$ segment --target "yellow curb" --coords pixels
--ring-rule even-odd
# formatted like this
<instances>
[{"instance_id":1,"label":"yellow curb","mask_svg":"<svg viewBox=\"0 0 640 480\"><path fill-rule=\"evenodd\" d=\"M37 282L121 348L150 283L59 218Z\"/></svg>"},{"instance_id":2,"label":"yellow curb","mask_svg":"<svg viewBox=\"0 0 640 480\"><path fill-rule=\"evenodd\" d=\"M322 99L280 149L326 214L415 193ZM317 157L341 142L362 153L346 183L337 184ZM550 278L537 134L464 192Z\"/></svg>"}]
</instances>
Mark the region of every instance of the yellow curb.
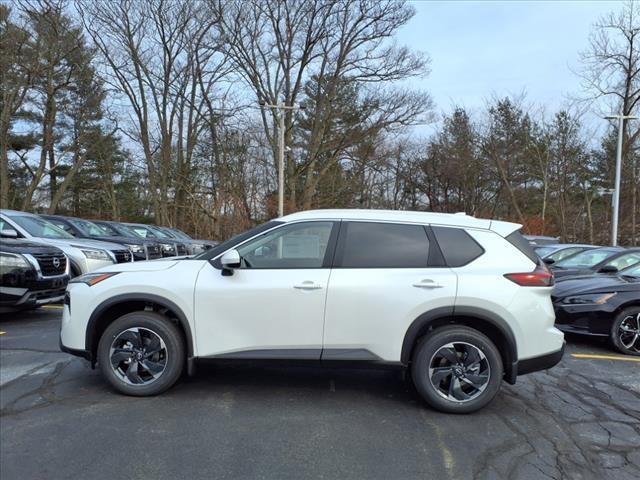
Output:
<instances>
[{"instance_id":1,"label":"yellow curb","mask_svg":"<svg viewBox=\"0 0 640 480\"><path fill-rule=\"evenodd\" d=\"M571 354L572 357L580 359L595 359L610 360L619 361L640 362L640 358L628 357L622 356L608 355L586 354Z\"/></svg>"}]
</instances>

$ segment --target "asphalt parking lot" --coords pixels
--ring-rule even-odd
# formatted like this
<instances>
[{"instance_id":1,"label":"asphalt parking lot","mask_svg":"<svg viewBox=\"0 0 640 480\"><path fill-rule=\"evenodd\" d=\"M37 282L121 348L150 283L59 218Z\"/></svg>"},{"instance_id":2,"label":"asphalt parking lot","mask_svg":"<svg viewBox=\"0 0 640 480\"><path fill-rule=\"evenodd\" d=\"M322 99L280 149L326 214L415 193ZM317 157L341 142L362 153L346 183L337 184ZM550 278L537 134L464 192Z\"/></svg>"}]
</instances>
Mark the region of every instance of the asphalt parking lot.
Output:
<instances>
[{"instance_id":1,"label":"asphalt parking lot","mask_svg":"<svg viewBox=\"0 0 640 480\"><path fill-rule=\"evenodd\" d=\"M51 307L28 313L1 315L0 324L0 479L35 478L127 478L332 479L503 478L640 479L640 362L591 357L616 355L603 342L570 338L566 358L555 369L522 377L516 386L504 385L496 400L480 413L464 416L447 415L430 410L422 404L411 385L393 370L343 370L301 367L202 367L195 378L185 378L170 392L155 398L130 398L113 393L87 363L58 351L59 308Z\"/></svg>"}]
</instances>

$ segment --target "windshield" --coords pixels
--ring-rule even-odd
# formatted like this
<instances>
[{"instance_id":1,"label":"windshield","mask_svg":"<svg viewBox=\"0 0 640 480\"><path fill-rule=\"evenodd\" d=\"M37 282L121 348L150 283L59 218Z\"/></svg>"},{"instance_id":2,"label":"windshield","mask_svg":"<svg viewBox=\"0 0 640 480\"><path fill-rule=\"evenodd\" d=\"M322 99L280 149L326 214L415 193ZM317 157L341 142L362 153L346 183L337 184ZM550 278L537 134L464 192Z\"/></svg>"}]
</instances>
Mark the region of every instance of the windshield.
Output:
<instances>
[{"instance_id":1,"label":"windshield","mask_svg":"<svg viewBox=\"0 0 640 480\"><path fill-rule=\"evenodd\" d=\"M172 233L178 238L186 240L190 240L193 238L191 237L182 231L178 229L174 228L169 228L168 230Z\"/></svg>"},{"instance_id":2,"label":"windshield","mask_svg":"<svg viewBox=\"0 0 640 480\"><path fill-rule=\"evenodd\" d=\"M197 259L208 260L214 258L230 248L260 233L268 230L285 222L272 220L257 226L249 230L239 234L219 244L218 245L203 252L193 258Z\"/></svg>"},{"instance_id":3,"label":"windshield","mask_svg":"<svg viewBox=\"0 0 640 480\"><path fill-rule=\"evenodd\" d=\"M114 228L111 225L102 223L95 223L103 232L106 235L118 236L119 232Z\"/></svg>"},{"instance_id":4,"label":"windshield","mask_svg":"<svg viewBox=\"0 0 640 480\"><path fill-rule=\"evenodd\" d=\"M555 250L554 249L553 247L536 247L538 248L534 248L534 249L536 253L539 257L543 258Z\"/></svg>"},{"instance_id":5,"label":"windshield","mask_svg":"<svg viewBox=\"0 0 640 480\"><path fill-rule=\"evenodd\" d=\"M555 266L563 268L590 268L603 261L615 254L618 253L618 250L593 249L579 253L556 263Z\"/></svg>"},{"instance_id":6,"label":"windshield","mask_svg":"<svg viewBox=\"0 0 640 480\"><path fill-rule=\"evenodd\" d=\"M629 276L636 277L640 278L640 264L627 268L620 272L622 274L626 276Z\"/></svg>"},{"instance_id":7,"label":"windshield","mask_svg":"<svg viewBox=\"0 0 640 480\"><path fill-rule=\"evenodd\" d=\"M146 228L151 231L153 235L154 235L158 238L165 239L173 239L174 237L166 233L161 229L156 227L150 226Z\"/></svg>"},{"instance_id":8,"label":"windshield","mask_svg":"<svg viewBox=\"0 0 640 480\"><path fill-rule=\"evenodd\" d=\"M32 236L35 237L57 239L73 239L74 237L51 223L39 217L27 215L7 215L9 218L25 230Z\"/></svg>"},{"instance_id":9,"label":"windshield","mask_svg":"<svg viewBox=\"0 0 640 480\"><path fill-rule=\"evenodd\" d=\"M69 219L69 223L70 223L81 231L84 235L91 236L107 236L107 233L101 228L97 225L91 222L86 220L76 219Z\"/></svg>"}]
</instances>

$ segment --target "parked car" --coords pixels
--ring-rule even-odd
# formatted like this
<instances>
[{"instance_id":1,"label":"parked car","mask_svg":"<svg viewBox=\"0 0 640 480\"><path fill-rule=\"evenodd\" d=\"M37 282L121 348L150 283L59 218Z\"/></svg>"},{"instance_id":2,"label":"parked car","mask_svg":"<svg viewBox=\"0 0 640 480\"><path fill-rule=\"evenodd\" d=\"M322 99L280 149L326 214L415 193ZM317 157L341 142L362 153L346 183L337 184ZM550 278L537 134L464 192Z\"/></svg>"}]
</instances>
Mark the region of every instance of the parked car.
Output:
<instances>
[{"instance_id":1,"label":"parked car","mask_svg":"<svg viewBox=\"0 0 640 480\"><path fill-rule=\"evenodd\" d=\"M254 228L195 257L113 266L71 281L66 296L73 308L64 308L61 335L62 350L98 363L106 380L119 392L139 396L158 394L174 385L185 368L192 375L198 359L229 361L270 359L386 365L409 369L419 393L433 408L448 412L468 413L486 405L497 393L503 380L514 384L518 375L552 367L561 359L564 347L563 334L555 328L551 298L553 276L519 232L517 224L479 219L463 215L365 210L322 210L295 213Z\"/></svg>"},{"instance_id":2,"label":"parked car","mask_svg":"<svg viewBox=\"0 0 640 480\"><path fill-rule=\"evenodd\" d=\"M74 277L81 274L91 272L99 268L121 262L132 261L128 248L115 243L84 239L78 239L39 216L29 213L2 209L0 213L0 227L3 237L9 236L29 239L36 243L41 243L57 247L63 251L70 261L70 275Z\"/></svg>"},{"instance_id":3,"label":"parked car","mask_svg":"<svg viewBox=\"0 0 640 480\"><path fill-rule=\"evenodd\" d=\"M141 238L152 239L165 244L170 244L175 248L171 251L167 250L165 256L184 256L189 254L187 246L185 242L174 238L150 225L134 223L124 223L124 225L130 229Z\"/></svg>"},{"instance_id":4,"label":"parked car","mask_svg":"<svg viewBox=\"0 0 640 480\"><path fill-rule=\"evenodd\" d=\"M561 279L564 277L586 275L598 273L609 274L614 274L623 269L636 264L640 263L640 248L631 249L627 249L620 247L603 247L599 248L587 250L550 265L556 279Z\"/></svg>"},{"instance_id":5,"label":"parked car","mask_svg":"<svg viewBox=\"0 0 640 480\"><path fill-rule=\"evenodd\" d=\"M193 239L179 229L169 227L153 226L153 228L161 231L170 237L186 244L189 255L193 255L198 254L215 246L220 242L198 239Z\"/></svg>"},{"instance_id":6,"label":"parked car","mask_svg":"<svg viewBox=\"0 0 640 480\"><path fill-rule=\"evenodd\" d=\"M553 294L553 300L556 313L556 326L565 332L597 336L608 337L615 348L619 351L626 354L640 356L640 264L622 270L618 275L595 275L587 277L572 277L556 285Z\"/></svg>"},{"instance_id":7,"label":"parked car","mask_svg":"<svg viewBox=\"0 0 640 480\"><path fill-rule=\"evenodd\" d=\"M92 223L96 225L109 235L121 236L121 237L133 240L145 240L128 227L116 221L96 220L92 220ZM153 242L153 244L147 247L148 259L150 260L175 255L175 247L172 243L158 242L154 240L148 240Z\"/></svg>"},{"instance_id":8,"label":"parked car","mask_svg":"<svg viewBox=\"0 0 640 480\"><path fill-rule=\"evenodd\" d=\"M558 237L543 236L529 235L524 235L524 238L528 241L530 245L535 246L557 244L559 239Z\"/></svg>"},{"instance_id":9,"label":"parked car","mask_svg":"<svg viewBox=\"0 0 640 480\"><path fill-rule=\"evenodd\" d=\"M117 242L126 246L131 252L134 261L146 260L160 257L160 246L155 242L144 239L121 236L122 235L111 235L97 225L90 221L72 217L56 215L39 215L43 218L77 238L86 238L98 240ZM149 256L149 251L152 251L152 257ZM158 254L154 255L155 251Z\"/></svg>"},{"instance_id":10,"label":"parked car","mask_svg":"<svg viewBox=\"0 0 640 480\"><path fill-rule=\"evenodd\" d=\"M591 245L581 244L551 244L547 245L534 247L534 251L549 265L586 250L594 249L599 247Z\"/></svg>"},{"instance_id":11,"label":"parked car","mask_svg":"<svg viewBox=\"0 0 640 480\"><path fill-rule=\"evenodd\" d=\"M0 312L4 312L28 309L33 309L45 304L59 302L63 300L67 284L69 280L69 265L66 257L61 249L21 239L3 238L0 244Z\"/></svg>"}]
</instances>

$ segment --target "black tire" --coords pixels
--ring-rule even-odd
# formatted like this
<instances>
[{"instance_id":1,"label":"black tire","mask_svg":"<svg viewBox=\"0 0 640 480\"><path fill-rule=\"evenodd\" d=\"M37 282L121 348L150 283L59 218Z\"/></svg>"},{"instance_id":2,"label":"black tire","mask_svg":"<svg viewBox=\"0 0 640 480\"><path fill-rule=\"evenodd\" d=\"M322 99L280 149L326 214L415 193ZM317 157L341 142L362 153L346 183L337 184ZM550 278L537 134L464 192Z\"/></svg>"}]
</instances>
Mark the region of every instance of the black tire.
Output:
<instances>
[{"instance_id":1,"label":"black tire","mask_svg":"<svg viewBox=\"0 0 640 480\"><path fill-rule=\"evenodd\" d=\"M176 325L164 316L157 313L145 311L140 311L127 314L119 318L109 325L103 334L98 345L97 360L104 377L114 389L123 394L135 396L149 396L156 395L165 391L174 385L183 372L185 361L185 348L182 336ZM140 344L146 350L147 345L152 350L151 342L158 341L154 334L165 344L163 349L160 342L154 357L147 358L140 352L141 358L140 362L136 362L136 372L130 374L136 382L140 379L142 383L133 384L129 378L128 369L132 366L127 364L127 360L120 361L116 366L112 366L111 349L117 339L117 345L124 341L130 333L124 333L130 329L137 330L137 334L141 340ZM143 363L147 366L153 365L157 378L153 378L152 371L142 367ZM128 351L131 347L119 348L119 352ZM159 366L163 366L163 370L158 372ZM116 358L114 354L114 363Z\"/></svg>"},{"instance_id":2,"label":"black tire","mask_svg":"<svg viewBox=\"0 0 640 480\"><path fill-rule=\"evenodd\" d=\"M640 335L640 306L632 306L621 311L615 318L611 328L610 339L614 347L620 352L627 355L640 356L640 336L636 336L636 334ZM624 326L627 330L630 329L635 330L636 333L629 332L623 333Z\"/></svg>"},{"instance_id":3,"label":"black tire","mask_svg":"<svg viewBox=\"0 0 640 480\"><path fill-rule=\"evenodd\" d=\"M470 413L485 407L495 396L499 390L503 376L503 366L500 354L491 340L479 331L463 326L451 326L437 329L420 339L414 350L411 367L412 379L417 390L425 401L434 409L448 413ZM448 359L452 353L456 363ZM451 343L454 347L445 347ZM437 369L430 372L430 367Z\"/></svg>"}]
</instances>

